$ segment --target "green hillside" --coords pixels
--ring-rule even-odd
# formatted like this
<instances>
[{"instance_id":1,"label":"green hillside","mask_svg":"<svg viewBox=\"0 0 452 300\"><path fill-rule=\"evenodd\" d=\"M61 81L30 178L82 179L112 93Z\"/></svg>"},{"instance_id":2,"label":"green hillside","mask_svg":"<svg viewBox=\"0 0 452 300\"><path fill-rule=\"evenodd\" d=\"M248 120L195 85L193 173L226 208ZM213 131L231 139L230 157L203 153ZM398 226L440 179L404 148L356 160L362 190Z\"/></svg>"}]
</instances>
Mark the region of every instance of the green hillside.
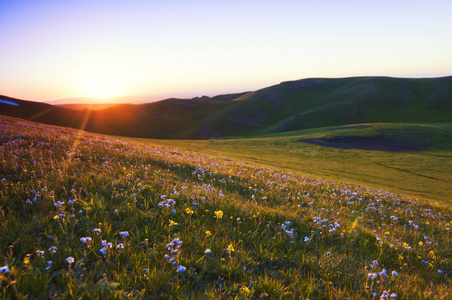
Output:
<instances>
[{"instance_id":1,"label":"green hillside","mask_svg":"<svg viewBox=\"0 0 452 300\"><path fill-rule=\"evenodd\" d=\"M73 110L21 101L19 107L0 103L0 113L44 123L83 129L93 132L133 137L168 139L204 139L222 137L247 137L305 129L365 123L452 123L452 77L416 79L381 77L356 77L333 79L307 79L280 83L254 92L187 99L169 99L143 105L119 105L99 110Z\"/></svg>"},{"instance_id":2,"label":"green hillside","mask_svg":"<svg viewBox=\"0 0 452 300\"><path fill-rule=\"evenodd\" d=\"M409 124L375 123L333 127L319 128L268 135L257 138L223 139L200 141L153 140L153 142L163 145L180 147L238 159L253 163L276 167L339 181L343 181L388 190L438 203L452 205L452 124Z\"/></svg>"}]
</instances>

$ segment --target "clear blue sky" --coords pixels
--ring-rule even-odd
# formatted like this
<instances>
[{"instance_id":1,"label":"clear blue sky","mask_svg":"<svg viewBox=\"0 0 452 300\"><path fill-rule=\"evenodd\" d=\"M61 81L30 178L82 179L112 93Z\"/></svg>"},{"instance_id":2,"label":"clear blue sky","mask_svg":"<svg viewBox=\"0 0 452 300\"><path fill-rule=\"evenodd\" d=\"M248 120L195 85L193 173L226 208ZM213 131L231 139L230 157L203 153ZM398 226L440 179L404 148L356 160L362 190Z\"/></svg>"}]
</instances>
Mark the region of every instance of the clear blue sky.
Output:
<instances>
[{"instance_id":1,"label":"clear blue sky","mask_svg":"<svg viewBox=\"0 0 452 300\"><path fill-rule=\"evenodd\" d=\"M314 77L342 77L368 75L382 75L402 77L431 77L452 75L452 0L409 1L401 0L357 1L286 1L244 0L216 1L212 0L176 1L99 0L31 1L14 0L0 2L0 94L40 101L74 97L146 95L155 100L170 96L197 96L254 90L283 81Z\"/></svg>"}]
</instances>

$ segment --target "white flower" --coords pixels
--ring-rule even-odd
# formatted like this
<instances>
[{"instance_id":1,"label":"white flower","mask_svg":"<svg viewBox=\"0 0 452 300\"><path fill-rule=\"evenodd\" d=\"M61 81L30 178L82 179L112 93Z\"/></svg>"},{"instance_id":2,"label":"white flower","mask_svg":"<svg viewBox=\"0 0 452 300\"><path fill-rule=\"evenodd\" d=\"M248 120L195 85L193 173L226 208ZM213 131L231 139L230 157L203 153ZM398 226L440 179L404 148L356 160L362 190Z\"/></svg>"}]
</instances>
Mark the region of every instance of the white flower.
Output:
<instances>
[{"instance_id":1,"label":"white flower","mask_svg":"<svg viewBox=\"0 0 452 300\"><path fill-rule=\"evenodd\" d=\"M10 271L8 267L9 266L2 266L4 267L0 267L0 273L9 273Z\"/></svg>"},{"instance_id":2,"label":"white flower","mask_svg":"<svg viewBox=\"0 0 452 300\"><path fill-rule=\"evenodd\" d=\"M73 257L69 257L67 258L66 259L67 263L72 264L74 262L74 258Z\"/></svg>"}]
</instances>

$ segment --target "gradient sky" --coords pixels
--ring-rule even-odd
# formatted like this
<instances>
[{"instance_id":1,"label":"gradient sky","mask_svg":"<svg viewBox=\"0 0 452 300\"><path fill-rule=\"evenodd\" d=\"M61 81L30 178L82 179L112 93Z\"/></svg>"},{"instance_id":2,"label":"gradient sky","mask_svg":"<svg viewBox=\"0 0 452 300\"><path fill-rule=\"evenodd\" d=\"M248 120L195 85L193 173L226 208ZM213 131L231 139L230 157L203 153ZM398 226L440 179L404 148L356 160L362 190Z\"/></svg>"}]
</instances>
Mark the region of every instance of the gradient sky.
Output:
<instances>
[{"instance_id":1,"label":"gradient sky","mask_svg":"<svg viewBox=\"0 0 452 300\"><path fill-rule=\"evenodd\" d=\"M188 97L254 90L284 81L313 77L343 77L367 75L381 75L403 77L432 77L452 75L452 0L409 1L363 0L270 1L238 0L221 1L209 0L175 1L101 0L29 1L15 0L0 2L0 94L24 99L45 101L73 97L114 96L148 96L152 101L174 95Z\"/></svg>"}]
</instances>

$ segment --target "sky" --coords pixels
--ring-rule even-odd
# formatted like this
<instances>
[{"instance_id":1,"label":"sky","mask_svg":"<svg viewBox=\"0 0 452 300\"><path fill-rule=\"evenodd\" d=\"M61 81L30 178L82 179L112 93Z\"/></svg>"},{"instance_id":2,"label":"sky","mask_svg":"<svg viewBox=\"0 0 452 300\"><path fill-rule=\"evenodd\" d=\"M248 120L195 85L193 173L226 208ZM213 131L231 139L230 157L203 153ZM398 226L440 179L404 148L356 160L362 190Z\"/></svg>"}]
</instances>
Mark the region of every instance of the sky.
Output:
<instances>
[{"instance_id":1,"label":"sky","mask_svg":"<svg viewBox=\"0 0 452 300\"><path fill-rule=\"evenodd\" d=\"M276 1L232 0L225 1L207 0L149 0L145 1L133 0L55 0L16 0L0 2L0 94L28 100L43 101L77 97L143 96L155 100L171 97L191 97L257 90L284 81L316 77L386 76L401 77L435 77L452 75L452 1L448 0L387 0L315 0L280 0Z\"/></svg>"}]
</instances>

